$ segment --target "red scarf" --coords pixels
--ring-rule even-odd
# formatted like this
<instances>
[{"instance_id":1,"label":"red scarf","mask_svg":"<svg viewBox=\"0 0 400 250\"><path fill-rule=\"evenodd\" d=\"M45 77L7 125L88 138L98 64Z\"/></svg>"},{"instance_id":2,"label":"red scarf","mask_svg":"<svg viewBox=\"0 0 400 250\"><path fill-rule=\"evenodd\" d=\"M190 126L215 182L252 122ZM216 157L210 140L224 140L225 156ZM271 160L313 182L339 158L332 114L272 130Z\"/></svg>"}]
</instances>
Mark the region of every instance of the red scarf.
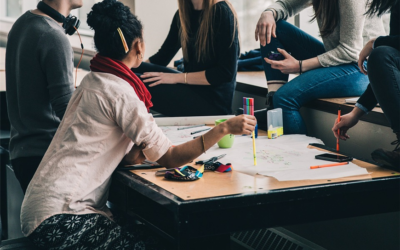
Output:
<instances>
[{"instance_id":1,"label":"red scarf","mask_svg":"<svg viewBox=\"0 0 400 250\"><path fill-rule=\"evenodd\" d=\"M96 54L94 58L90 62L90 67L91 71L96 72L100 72L109 73L114 75L125 80L132 86L140 100L144 103L148 111L153 105L151 101L151 95L148 90L143 83L125 64L120 61L116 60Z\"/></svg>"}]
</instances>

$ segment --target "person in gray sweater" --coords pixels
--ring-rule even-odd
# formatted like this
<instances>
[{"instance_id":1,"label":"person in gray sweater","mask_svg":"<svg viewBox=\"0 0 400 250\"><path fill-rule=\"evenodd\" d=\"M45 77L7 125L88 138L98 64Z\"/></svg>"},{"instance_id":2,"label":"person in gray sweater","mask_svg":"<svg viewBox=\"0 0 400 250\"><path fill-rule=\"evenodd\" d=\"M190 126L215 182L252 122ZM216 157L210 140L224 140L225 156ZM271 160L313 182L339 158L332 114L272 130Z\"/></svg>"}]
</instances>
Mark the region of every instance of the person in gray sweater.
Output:
<instances>
[{"instance_id":1,"label":"person in gray sweater","mask_svg":"<svg viewBox=\"0 0 400 250\"><path fill-rule=\"evenodd\" d=\"M11 164L25 194L25 192L29 183L41 161L55 133L66 110L67 105L73 92L73 51L61 22L57 21L41 10L35 9L25 13L17 19L9 33L6 50L6 93L9 118L11 125L10 152ZM82 6L82 0L43 0L42 2L64 16L68 16L71 10Z\"/></svg>"},{"instance_id":2,"label":"person in gray sweater","mask_svg":"<svg viewBox=\"0 0 400 250\"><path fill-rule=\"evenodd\" d=\"M306 134L307 130L304 122L299 112L300 108L306 103L319 98L327 98L353 96L360 96L365 90L369 82L368 77L361 72L357 64L359 54L363 47L371 38L385 35L383 23L379 16L365 16L367 0L278 0L262 13L255 31L256 39L261 41L261 53L265 61L263 61L269 92L268 96L270 108L282 108L285 134ZM298 28L284 21L288 18L297 14L311 5L315 12L313 19L317 21L323 43ZM301 74L288 83L288 74Z\"/></svg>"}]
</instances>

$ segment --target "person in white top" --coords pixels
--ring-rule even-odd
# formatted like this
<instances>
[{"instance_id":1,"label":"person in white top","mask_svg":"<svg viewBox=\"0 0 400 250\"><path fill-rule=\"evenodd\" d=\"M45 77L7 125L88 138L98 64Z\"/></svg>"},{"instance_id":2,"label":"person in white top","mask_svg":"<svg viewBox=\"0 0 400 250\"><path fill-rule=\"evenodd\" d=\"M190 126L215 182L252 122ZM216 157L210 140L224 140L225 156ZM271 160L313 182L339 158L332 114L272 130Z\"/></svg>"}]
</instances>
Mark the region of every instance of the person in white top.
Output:
<instances>
[{"instance_id":1,"label":"person in white top","mask_svg":"<svg viewBox=\"0 0 400 250\"><path fill-rule=\"evenodd\" d=\"M120 162L131 164L141 162L145 159L156 161L166 168L179 167L193 160L221 139L225 134L251 134L256 124L256 117L245 115L237 116L215 127L203 136L181 145L171 147L171 143L156 124L148 109L152 106L151 97L144 85L130 69L141 65L145 47L142 36L142 25L126 6L115 0L105 0L94 5L88 16L87 24L95 30L94 40L98 53L91 62L92 72L85 77L72 96L63 119L44 157L27 189L21 212L21 224L23 233L38 247L49 249L117 249L159 249L137 230L126 230L115 223L106 205L112 173Z\"/></svg>"}]
</instances>

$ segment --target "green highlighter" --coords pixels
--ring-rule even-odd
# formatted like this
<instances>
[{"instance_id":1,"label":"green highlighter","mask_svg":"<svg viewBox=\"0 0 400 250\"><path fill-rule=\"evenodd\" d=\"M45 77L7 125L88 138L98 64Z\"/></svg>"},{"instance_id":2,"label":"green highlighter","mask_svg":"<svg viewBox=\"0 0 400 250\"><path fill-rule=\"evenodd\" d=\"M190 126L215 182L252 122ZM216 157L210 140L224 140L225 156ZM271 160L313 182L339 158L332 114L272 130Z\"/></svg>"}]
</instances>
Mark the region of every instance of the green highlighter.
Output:
<instances>
[{"instance_id":1,"label":"green highlighter","mask_svg":"<svg viewBox=\"0 0 400 250\"><path fill-rule=\"evenodd\" d=\"M236 135L231 134L227 134L229 135L225 135L218 143L218 146L221 148L231 148L234 142L235 136ZM215 125L217 126L221 123L226 121L228 119L219 119L215 121Z\"/></svg>"}]
</instances>

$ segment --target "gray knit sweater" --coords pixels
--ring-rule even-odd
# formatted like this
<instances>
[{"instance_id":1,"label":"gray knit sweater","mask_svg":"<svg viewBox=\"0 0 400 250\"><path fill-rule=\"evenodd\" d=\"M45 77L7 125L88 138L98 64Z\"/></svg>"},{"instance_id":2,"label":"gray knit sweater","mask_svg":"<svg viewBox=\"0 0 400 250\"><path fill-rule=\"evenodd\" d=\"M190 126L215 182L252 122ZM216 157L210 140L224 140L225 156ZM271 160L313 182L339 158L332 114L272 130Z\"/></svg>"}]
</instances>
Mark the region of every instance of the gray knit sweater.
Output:
<instances>
[{"instance_id":1,"label":"gray knit sweater","mask_svg":"<svg viewBox=\"0 0 400 250\"><path fill-rule=\"evenodd\" d=\"M365 15L366 9L366 0L338 0L340 12L340 23L329 36L322 38L325 48L327 52L318 56L320 64L324 67L334 66L358 61L359 54L365 44L372 38L385 35L384 25L381 18L375 17L370 18ZM312 5L312 0L278 0L277 2L268 7L277 10L277 20L284 19L295 15L304 9ZM321 20L317 19L318 25L321 29Z\"/></svg>"},{"instance_id":2,"label":"gray knit sweater","mask_svg":"<svg viewBox=\"0 0 400 250\"><path fill-rule=\"evenodd\" d=\"M43 156L47 149L60 123L73 92L73 51L63 28L54 20L48 17L37 15L27 11L14 24L8 36L6 52L6 91L8 106L8 113L11 124L10 157L14 159L24 157Z\"/></svg>"}]
</instances>

